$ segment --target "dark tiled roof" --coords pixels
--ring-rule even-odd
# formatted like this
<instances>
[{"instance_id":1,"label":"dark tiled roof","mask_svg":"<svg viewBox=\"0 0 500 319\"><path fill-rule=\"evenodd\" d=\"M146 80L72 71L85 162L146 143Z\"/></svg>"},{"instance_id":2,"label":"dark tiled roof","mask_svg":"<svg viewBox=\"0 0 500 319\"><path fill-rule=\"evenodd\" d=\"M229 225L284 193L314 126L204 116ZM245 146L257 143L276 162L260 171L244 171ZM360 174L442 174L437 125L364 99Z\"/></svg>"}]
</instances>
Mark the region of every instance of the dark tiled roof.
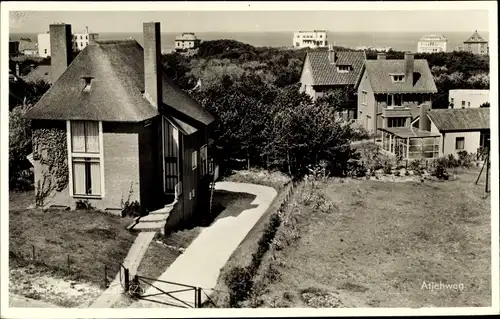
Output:
<instances>
[{"instance_id":1,"label":"dark tiled roof","mask_svg":"<svg viewBox=\"0 0 500 319\"><path fill-rule=\"evenodd\" d=\"M490 129L489 108L467 108L465 109L436 109L428 111L428 117L441 132L452 131L460 131L479 130Z\"/></svg>"},{"instance_id":2,"label":"dark tiled roof","mask_svg":"<svg viewBox=\"0 0 500 319\"><path fill-rule=\"evenodd\" d=\"M463 43L487 43L487 42L483 37L479 35L477 31L476 31Z\"/></svg>"},{"instance_id":3,"label":"dark tiled roof","mask_svg":"<svg viewBox=\"0 0 500 319\"><path fill-rule=\"evenodd\" d=\"M405 66L405 60L368 60L365 62L367 74L374 93L436 93L437 89L431 72L426 59L418 59L414 61L414 83L410 83L406 81L402 83L393 83L390 74L404 74Z\"/></svg>"},{"instance_id":4,"label":"dark tiled roof","mask_svg":"<svg viewBox=\"0 0 500 319\"><path fill-rule=\"evenodd\" d=\"M144 89L144 67L143 48L134 40L122 40L120 41L100 41L95 45L88 45L75 59L41 99L27 114L27 118L40 119L87 120L113 121L120 122L139 122L153 117L159 114L156 110L143 95ZM206 111L195 101L191 98L163 73L163 102L166 106L165 113L174 116L187 125L186 130L192 132L196 131L196 127L210 124L214 119L212 115ZM92 77L90 93L83 92L84 84L84 77Z\"/></svg>"},{"instance_id":5,"label":"dark tiled roof","mask_svg":"<svg viewBox=\"0 0 500 319\"><path fill-rule=\"evenodd\" d=\"M34 83L40 81L44 81L48 83L51 83L52 78L51 77L52 74L50 65L39 65L39 66L35 68L35 69L25 76L23 78L26 82L30 82Z\"/></svg>"},{"instance_id":6,"label":"dark tiled roof","mask_svg":"<svg viewBox=\"0 0 500 319\"><path fill-rule=\"evenodd\" d=\"M312 51L307 54L306 60L308 60L310 64L313 81L313 85L354 85L358 83L362 73L364 62L366 58L365 52L353 51L344 51L336 52L337 59L335 63L338 65L351 65L353 70L348 73L339 73L336 66L330 63L328 56L328 51Z\"/></svg>"}]
</instances>

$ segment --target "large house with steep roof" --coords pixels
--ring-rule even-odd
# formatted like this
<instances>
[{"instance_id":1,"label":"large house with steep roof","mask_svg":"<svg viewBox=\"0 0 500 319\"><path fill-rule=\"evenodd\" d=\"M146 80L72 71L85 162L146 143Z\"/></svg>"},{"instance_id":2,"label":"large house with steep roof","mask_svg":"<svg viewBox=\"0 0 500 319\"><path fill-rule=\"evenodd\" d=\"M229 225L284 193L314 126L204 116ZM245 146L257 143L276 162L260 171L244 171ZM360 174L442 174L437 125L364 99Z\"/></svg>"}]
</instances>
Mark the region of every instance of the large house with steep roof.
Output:
<instances>
[{"instance_id":1,"label":"large house with steep roof","mask_svg":"<svg viewBox=\"0 0 500 319\"><path fill-rule=\"evenodd\" d=\"M464 46L463 49L464 51L482 55L487 55L489 54L489 50L488 41L486 40L475 30L473 34L465 41L463 42Z\"/></svg>"},{"instance_id":2,"label":"large house with steep roof","mask_svg":"<svg viewBox=\"0 0 500 319\"><path fill-rule=\"evenodd\" d=\"M365 52L355 51L337 51L330 45L328 51L312 51L308 52L305 58L300 79L300 92L304 92L314 100L335 89L348 89L355 92L363 71L366 58ZM350 109L351 118L355 118L356 113L355 108L355 102Z\"/></svg>"},{"instance_id":3,"label":"large house with steep roof","mask_svg":"<svg viewBox=\"0 0 500 319\"><path fill-rule=\"evenodd\" d=\"M200 207L206 208L210 181L207 148L209 131L214 123L214 117L206 111L167 77L161 64L160 23L144 23L144 48L134 40L93 41L72 60L71 26L63 24L50 25L51 45L51 70L54 84L39 101L26 115L32 120L33 138L33 160L37 190L48 193L44 206L75 207L77 201L86 200L96 209L121 212L128 203L137 202L144 214L168 205L173 208L166 224L176 228L187 223L192 219ZM44 190L52 184L52 189Z\"/></svg>"},{"instance_id":4,"label":"large house with steep roof","mask_svg":"<svg viewBox=\"0 0 500 319\"><path fill-rule=\"evenodd\" d=\"M385 53L379 53L377 60L367 60L361 80L357 90L358 98L358 121L366 130L378 134L381 128L406 128L410 127L412 120L419 115L421 106L429 108L431 104L431 97L438 91L426 59L415 60L413 53L406 53L404 60L387 60Z\"/></svg>"}]
</instances>

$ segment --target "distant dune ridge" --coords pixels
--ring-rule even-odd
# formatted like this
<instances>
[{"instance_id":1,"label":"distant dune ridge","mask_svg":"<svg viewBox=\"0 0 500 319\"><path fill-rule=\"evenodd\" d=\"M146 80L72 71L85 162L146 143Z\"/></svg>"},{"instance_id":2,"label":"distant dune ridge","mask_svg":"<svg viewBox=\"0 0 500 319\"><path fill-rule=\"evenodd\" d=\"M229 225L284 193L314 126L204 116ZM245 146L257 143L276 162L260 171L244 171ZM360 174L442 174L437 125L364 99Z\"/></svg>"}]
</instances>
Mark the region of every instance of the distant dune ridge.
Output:
<instances>
[{"instance_id":1,"label":"distant dune ridge","mask_svg":"<svg viewBox=\"0 0 500 319\"><path fill-rule=\"evenodd\" d=\"M336 46L355 48L362 46L385 47L392 47L393 50L402 51L417 51L417 41L423 36L430 33L443 34L448 40L448 51L452 51L458 47L463 45L463 41L469 38L474 30L468 32L373 32L328 32L328 39L330 43L335 42ZM196 36L203 40L232 39L255 46L287 47L292 45L293 31L288 32L196 32ZM135 33L99 33L100 40L122 39L135 38L142 46L142 32ZM182 32L162 32L162 51L171 51L174 47L175 37ZM13 40L28 37L35 41L37 40L37 33L12 33L9 37ZM489 40L489 36L488 32L479 32L485 39Z\"/></svg>"}]
</instances>

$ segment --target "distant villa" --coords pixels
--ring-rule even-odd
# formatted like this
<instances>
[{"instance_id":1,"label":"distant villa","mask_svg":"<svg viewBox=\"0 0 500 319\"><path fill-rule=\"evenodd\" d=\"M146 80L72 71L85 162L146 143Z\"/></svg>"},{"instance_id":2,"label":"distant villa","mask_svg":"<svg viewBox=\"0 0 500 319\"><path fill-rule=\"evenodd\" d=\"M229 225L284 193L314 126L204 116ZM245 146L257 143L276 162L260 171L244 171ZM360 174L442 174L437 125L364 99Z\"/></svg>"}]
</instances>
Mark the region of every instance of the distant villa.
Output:
<instances>
[{"instance_id":1,"label":"distant villa","mask_svg":"<svg viewBox=\"0 0 500 319\"><path fill-rule=\"evenodd\" d=\"M431 34L433 35L427 35L420 38L417 45L417 52L420 53L428 53L447 52L447 42L448 42L447 38L442 35L437 35Z\"/></svg>"},{"instance_id":2,"label":"distant villa","mask_svg":"<svg viewBox=\"0 0 500 319\"><path fill-rule=\"evenodd\" d=\"M358 46L356 49L356 50L367 51L387 52L388 52L393 49L391 48L393 47L382 47L364 46Z\"/></svg>"},{"instance_id":3,"label":"distant villa","mask_svg":"<svg viewBox=\"0 0 500 319\"><path fill-rule=\"evenodd\" d=\"M196 37L195 33L187 32L186 32L176 37L175 42L175 50L191 49L195 49L196 48L200 45L201 41L201 40Z\"/></svg>"}]
</instances>

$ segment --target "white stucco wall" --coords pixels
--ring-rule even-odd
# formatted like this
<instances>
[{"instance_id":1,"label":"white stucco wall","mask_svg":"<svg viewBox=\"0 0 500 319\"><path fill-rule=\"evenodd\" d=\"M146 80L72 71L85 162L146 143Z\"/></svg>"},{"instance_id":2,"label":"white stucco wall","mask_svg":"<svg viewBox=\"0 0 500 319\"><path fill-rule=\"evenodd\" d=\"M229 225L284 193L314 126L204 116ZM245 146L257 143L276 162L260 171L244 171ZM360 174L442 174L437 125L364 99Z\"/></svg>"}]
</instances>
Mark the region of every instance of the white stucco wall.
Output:
<instances>
[{"instance_id":1,"label":"white stucco wall","mask_svg":"<svg viewBox=\"0 0 500 319\"><path fill-rule=\"evenodd\" d=\"M481 104L491 101L490 100L489 90L462 90L459 89L455 90L449 90L449 102L454 104L453 108L457 109L464 108L479 108Z\"/></svg>"},{"instance_id":2,"label":"white stucco wall","mask_svg":"<svg viewBox=\"0 0 500 319\"><path fill-rule=\"evenodd\" d=\"M50 34L48 33L41 33L43 34L38 34L38 53L40 57L46 57L51 55L50 46Z\"/></svg>"},{"instance_id":3,"label":"white stucco wall","mask_svg":"<svg viewBox=\"0 0 500 319\"><path fill-rule=\"evenodd\" d=\"M451 154L457 156L457 154L460 150L455 150L456 144L456 137L464 137L464 150L470 153L477 153L477 150L480 146L480 132L469 132L447 133L444 134L440 133L436 126L431 122L431 133L439 133L441 134L440 145L440 156ZM444 142L444 147L442 146Z\"/></svg>"}]
</instances>

